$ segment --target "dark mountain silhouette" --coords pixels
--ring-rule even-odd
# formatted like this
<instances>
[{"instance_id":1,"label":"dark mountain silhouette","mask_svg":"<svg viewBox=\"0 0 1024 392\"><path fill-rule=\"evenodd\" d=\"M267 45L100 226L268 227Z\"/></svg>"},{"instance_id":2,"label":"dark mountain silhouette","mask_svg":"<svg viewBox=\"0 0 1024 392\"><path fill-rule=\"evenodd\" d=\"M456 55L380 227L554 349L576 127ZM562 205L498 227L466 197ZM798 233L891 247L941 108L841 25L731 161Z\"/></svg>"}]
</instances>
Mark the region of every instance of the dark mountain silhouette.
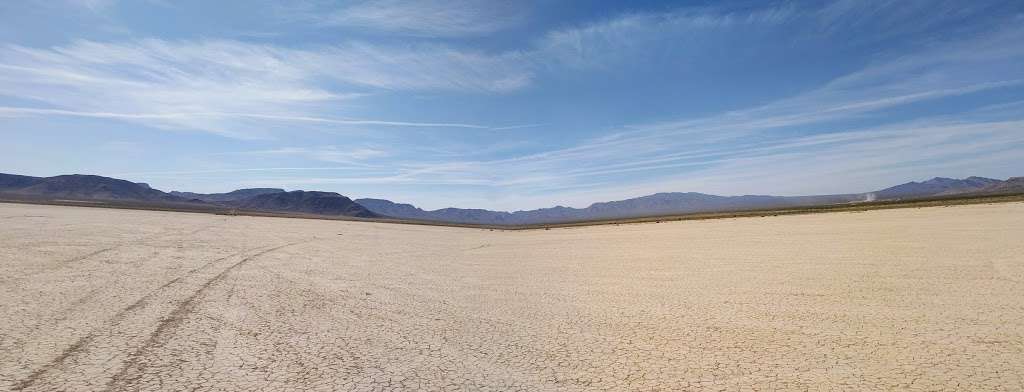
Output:
<instances>
[{"instance_id":1,"label":"dark mountain silhouette","mask_svg":"<svg viewBox=\"0 0 1024 392\"><path fill-rule=\"evenodd\" d=\"M275 188L248 188L246 189L240 189L225 193L219 193L205 194L199 193L174 191L170 192L172 195L188 199L193 199L211 202L227 202L244 200L255 196L272 193L282 193L286 190Z\"/></svg>"},{"instance_id":2,"label":"dark mountain silhouette","mask_svg":"<svg viewBox=\"0 0 1024 392\"><path fill-rule=\"evenodd\" d=\"M981 177L972 177L974 176L963 179L957 179L937 177L921 182L910 182L881 190L873 193L876 198L885 200L890 199L901 199L961 194L981 191L988 187L994 186L1003 182L999 180Z\"/></svg>"},{"instance_id":3,"label":"dark mountain silhouette","mask_svg":"<svg viewBox=\"0 0 1024 392\"><path fill-rule=\"evenodd\" d=\"M5 191L23 188L39 183L43 179L39 177L26 176L0 173L0 191Z\"/></svg>"},{"instance_id":4,"label":"dark mountain silhouette","mask_svg":"<svg viewBox=\"0 0 1024 392\"><path fill-rule=\"evenodd\" d=\"M260 194L238 202L237 207L245 209L278 212L293 212L323 215L335 215L371 218L380 216L346 197L336 193L330 192L302 191L294 191L290 192L280 192Z\"/></svg>"},{"instance_id":5,"label":"dark mountain silhouette","mask_svg":"<svg viewBox=\"0 0 1024 392\"><path fill-rule=\"evenodd\" d=\"M175 203L186 202L186 199L171 195L151 188L146 184L141 184L113 178L91 175L63 175L51 177L33 177L2 174L0 178L0 192L13 195L54 199L111 200L139 202L158 202Z\"/></svg>"},{"instance_id":6,"label":"dark mountain silhouette","mask_svg":"<svg viewBox=\"0 0 1024 392\"><path fill-rule=\"evenodd\" d=\"M1007 193L1024 193L1024 177L1013 177L1004 181L990 185L982 189L981 192L986 193L1002 194Z\"/></svg>"},{"instance_id":7,"label":"dark mountain silhouette","mask_svg":"<svg viewBox=\"0 0 1024 392\"><path fill-rule=\"evenodd\" d=\"M36 177L5 174L0 174L0 195L20 199L98 201L118 202L136 204L177 206L190 205L206 208L233 208L277 212L289 212L338 216L375 217L379 216L347 198L336 193L320 192L285 192L280 189L244 189L222 194L202 194L183 192L167 193L151 188L148 184L92 175L63 175L51 177Z\"/></svg>"},{"instance_id":8,"label":"dark mountain silhouette","mask_svg":"<svg viewBox=\"0 0 1024 392\"><path fill-rule=\"evenodd\" d=\"M513 213L502 211L494 211L482 209L445 208L439 210L431 211L432 220L439 220L447 222L481 224L506 225L513 225L522 224L527 221L517 216L517 213Z\"/></svg>"},{"instance_id":9,"label":"dark mountain silhouette","mask_svg":"<svg viewBox=\"0 0 1024 392\"><path fill-rule=\"evenodd\" d=\"M421 219L428 220L432 219L432 215L430 211L425 211L410 204L402 204L393 202L388 200L368 198L354 200L359 204L376 213L387 216L396 217L403 217L407 219Z\"/></svg>"}]
</instances>

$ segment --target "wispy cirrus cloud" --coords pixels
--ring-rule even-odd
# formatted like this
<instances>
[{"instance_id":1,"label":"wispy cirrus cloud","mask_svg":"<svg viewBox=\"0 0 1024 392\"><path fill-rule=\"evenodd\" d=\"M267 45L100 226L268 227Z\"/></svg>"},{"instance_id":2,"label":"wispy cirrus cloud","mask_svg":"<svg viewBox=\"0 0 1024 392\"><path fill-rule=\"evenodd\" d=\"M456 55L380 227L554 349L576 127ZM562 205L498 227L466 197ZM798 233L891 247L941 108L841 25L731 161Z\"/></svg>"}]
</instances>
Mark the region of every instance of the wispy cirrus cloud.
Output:
<instances>
[{"instance_id":1,"label":"wispy cirrus cloud","mask_svg":"<svg viewBox=\"0 0 1024 392\"><path fill-rule=\"evenodd\" d=\"M356 42L305 48L297 48L230 40L174 41L151 39L117 42L80 41L44 49L13 45L0 46L0 94L31 102L44 103L46 107L6 107L7 115L55 115L118 119L163 128L196 129L233 137L266 137L283 122L337 126L391 126L489 128L481 124L418 121L414 119L340 118L350 101L371 94L414 92L510 93L532 86L538 74L555 75L571 71L572 67L608 64L616 59L643 58L638 52L657 53L667 44L692 50L711 37L733 34L750 36L758 30L775 31L784 23L810 26L839 14L851 17L875 12L863 5L842 8L834 4L824 8L801 9L788 5L743 11L714 8L686 8L670 12L631 14L583 26L552 31L530 48L494 53L460 49L437 44L394 46ZM402 3L386 2L357 3L341 10L350 17L375 15L399 25L416 21L468 29L448 19L462 19L498 27L486 13L503 8L488 2L446 3L436 2ZM422 11L421 17L383 17L392 13L414 15Z\"/></svg>"},{"instance_id":2,"label":"wispy cirrus cloud","mask_svg":"<svg viewBox=\"0 0 1024 392\"><path fill-rule=\"evenodd\" d=\"M725 2L710 6L682 7L668 11L631 13L579 26L564 27L546 33L532 53L539 57L577 67L600 67L624 61L648 60L674 52L694 55L677 59L680 67L691 61L702 61L709 57L725 63L731 58L744 58L753 54L765 55L764 50L785 50L808 45L823 50L845 50L890 41L912 42L916 45L938 44L947 39L936 32L966 37L988 30L993 25L961 22L990 13L1005 13L1006 22L1013 23L1014 7L998 2L965 2L953 0L921 0L899 1L869 0L838 0L827 2L792 2L772 3L761 7L737 6L733 3Z\"/></svg>"},{"instance_id":3,"label":"wispy cirrus cloud","mask_svg":"<svg viewBox=\"0 0 1024 392\"><path fill-rule=\"evenodd\" d=\"M87 9L93 11L99 11L105 9L114 5L118 0L64 0L64 2L70 5Z\"/></svg>"},{"instance_id":4,"label":"wispy cirrus cloud","mask_svg":"<svg viewBox=\"0 0 1024 392\"><path fill-rule=\"evenodd\" d=\"M265 120L339 125L486 128L480 125L453 123L433 123L397 120L339 118L326 113L337 112L346 101L377 91L409 90L442 90L474 92L502 91L520 88L529 82L531 73L502 56L496 57L435 46L419 48L392 48L362 44L339 45L308 50L285 48L226 40L208 41L170 41L149 39L119 43L78 41L69 45L43 49L11 45L0 47L0 95L48 104L49 107L4 108L8 114L55 115L120 119L159 127L203 130L236 137L252 136L254 126Z\"/></svg>"},{"instance_id":5,"label":"wispy cirrus cloud","mask_svg":"<svg viewBox=\"0 0 1024 392\"><path fill-rule=\"evenodd\" d=\"M528 11L523 3L486 0L455 0L451 1L429 0L411 2L394 0L361 1L332 11L321 10L308 16L321 24L368 29L380 32L414 36L437 37L452 37L484 35L508 28L524 21Z\"/></svg>"},{"instance_id":6,"label":"wispy cirrus cloud","mask_svg":"<svg viewBox=\"0 0 1024 392\"><path fill-rule=\"evenodd\" d=\"M405 127L447 128L492 129L497 130L506 129L511 127L489 127L481 125L458 123L409 122L362 119L329 118L323 117L271 115L252 113L212 112L151 113L84 112L55 109L47 109L0 106L0 117L31 116L65 116L130 120L168 120L205 118L233 118L267 120L273 121L321 123L343 125L363 125Z\"/></svg>"},{"instance_id":7,"label":"wispy cirrus cloud","mask_svg":"<svg viewBox=\"0 0 1024 392\"><path fill-rule=\"evenodd\" d=\"M607 20L576 27L563 28L549 32L538 42L535 55L547 61L577 67L603 66L610 62L634 59L639 55L660 54L664 51L697 50L706 45L714 45L725 36L741 33L745 35L761 30L768 30L802 14L787 5L749 11L733 11L712 7L684 8L668 12L644 12L627 14Z\"/></svg>"},{"instance_id":8,"label":"wispy cirrus cloud","mask_svg":"<svg viewBox=\"0 0 1024 392\"><path fill-rule=\"evenodd\" d=\"M224 153L220 155L239 155L264 157L283 156L299 156L313 161L333 163L341 163L369 167L375 166L364 162L370 160L383 158L390 155L386 150L372 147L342 148L335 146L323 146L314 148L308 147L285 147L263 150L240 151Z\"/></svg>"}]
</instances>

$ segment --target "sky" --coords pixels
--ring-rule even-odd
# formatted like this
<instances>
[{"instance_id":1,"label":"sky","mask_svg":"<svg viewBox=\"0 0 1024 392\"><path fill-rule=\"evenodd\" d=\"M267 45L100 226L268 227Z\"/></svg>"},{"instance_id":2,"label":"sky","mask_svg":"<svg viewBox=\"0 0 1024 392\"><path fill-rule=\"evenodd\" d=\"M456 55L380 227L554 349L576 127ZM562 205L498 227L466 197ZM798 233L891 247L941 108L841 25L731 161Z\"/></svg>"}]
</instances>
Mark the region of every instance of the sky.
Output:
<instances>
[{"instance_id":1,"label":"sky","mask_svg":"<svg viewBox=\"0 0 1024 392\"><path fill-rule=\"evenodd\" d=\"M0 3L0 172L42 176L76 173L105 175L145 183L165 191L223 192L251 186L332 191L354 198L384 198L430 209L450 207L520 210L560 205L577 207L660 192L797 195L863 192L936 176L1005 178L1024 174L1024 1L865 0L815 1L484 1L480 0L352 1L27 0Z\"/></svg>"}]
</instances>

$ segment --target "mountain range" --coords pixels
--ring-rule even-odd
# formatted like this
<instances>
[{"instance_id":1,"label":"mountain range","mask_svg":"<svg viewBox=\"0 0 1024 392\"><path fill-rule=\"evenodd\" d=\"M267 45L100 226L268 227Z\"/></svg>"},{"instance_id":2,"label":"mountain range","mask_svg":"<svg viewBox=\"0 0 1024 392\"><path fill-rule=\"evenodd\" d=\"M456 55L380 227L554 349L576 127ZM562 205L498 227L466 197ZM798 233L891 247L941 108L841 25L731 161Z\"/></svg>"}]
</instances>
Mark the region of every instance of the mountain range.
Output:
<instances>
[{"instance_id":1,"label":"mountain range","mask_svg":"<svg viewBox=\"0 0 1024 392\"><path fill-rule=\"evenodd\" d=\"M282 193L286 190L277 188L248 188L246 189L241 189L225 193L218 193L206 194L187 192L171 191L170 194L179 197L216 203L219 202L231 202L243 200L265 194Z\"/></svg>"},{"instance_id":2,"label":"mountain range","mask_svg":"<svg viewBox=\"0 0 1024 392\"><path fill-rule=\"evenodd\" d=\"M518 225L655 216L813 206L971 194L995 194L1024 193L1024 177L1015 177L1005 180L977 177L958 179L937 177L923 182L911 182L872 192L849 194L806 196L781 196L759 195L722 196L699 193L660 193L624 200L595 203L585 208L557 207L513 212L455 208L429 210L387 200L366 198L353 200L334 192L302 191L288 191L276 188L251 188L222 193L165 192L152 188L146 184L93 175L63 175L51 177L35 177L0 173L0 196L24 199L111 201L156 204L196 205L244 210L369 218L389 218L469 224L498 225Z\"/></svg>"},{"instance_id":3,"label":"mountain range","mask_svg":"<svg viewBox=\"0 0 1024 392\"><path fill-rule=\"evenodd\" d=\"M749 195L741 196L721 196L690 192L686 193L661 193L635 198L617 201L595 203L586 208L556 207L514 212L451 208L427 211L408 204L402 204L380 199L357 199L356 202L381 215L411 219L480 224L515 225L626 218L648 216L789 207L845 203L864 200L864 195L840 195L789 197Z\"/></svg>"},{"instance_id":4,"label":"mountain range","mask_svg":"<svg viewBox=\"0 0 1024 392\"><path fill-rule=\"evenodd\" d=\"M51 177L36 177L6 174L0 174L0 194L31 197L32 196L53 199L86 200L104 200L161 203L183 203L189 200L154 189L144 183L136 183L125 180L92 175L63 175Z\"/></svg>"},{"instance_id":5,"label":"mountain range","mask_svg":"<svg viewBox=\"0 0 1024 392\"><path fill-rule=\"evenodd\" d=\"M92 175L62 175L51 177L36 177L6 174L0 174L0 195L19 199L78 200L141 203L149 205L189 205L199 207L220 207L256 211L312 214L331 216L346 216L366 218L377 218L381 217L346 197L333 192L315 192L297 191L287 192L282 189L269 189L263 188L243 189L221 194L204 194L185 192L165 192L153 189L148 184Z\"/></svg>"},{"instance_id":6,"label":"mountain range","mask_svg":"<svg viewBox=\"0 0 1024 392\"><path fill-rule=\"evenodd\" d=\"M261 193L251 197L226 203L244 210L303 213L310 214L336 216L346 216L366 218L382 217L346 197L333 192L303 191L299 190L289 192Z\"/></svg>"}]
</instances>

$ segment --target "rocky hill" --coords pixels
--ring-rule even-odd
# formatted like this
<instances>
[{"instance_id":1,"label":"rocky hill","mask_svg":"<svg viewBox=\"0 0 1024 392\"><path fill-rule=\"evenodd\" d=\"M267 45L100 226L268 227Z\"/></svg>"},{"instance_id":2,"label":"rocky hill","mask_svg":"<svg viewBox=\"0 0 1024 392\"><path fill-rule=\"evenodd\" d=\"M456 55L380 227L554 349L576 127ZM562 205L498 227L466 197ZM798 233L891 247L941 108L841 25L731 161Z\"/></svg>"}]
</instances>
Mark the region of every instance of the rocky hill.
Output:
<instances>
[{"instance_id":1,"label":"rocky hill","mask_svg":"<svg viewBox=\"0 0 1024 392\"><path fill-rule=\"evenodd\" d=\"M244 189L218 194L203 194L187 192L176 192L168 193L155 189L144 183L139 183L113 178L91 175L63 175L51 177L37 177L6 174L0 174L0 195L22 199L96 201L131 203L141 203L149 205L200 205L209 209L218 207L278 212L313 214L334 216L373 217L379 216L344 196L329 192L305 192L301 191L287 192L281 189L271 188Z\"/></svg>"},{"instance_id":2,"label":"rocky hill","mask_svg":"<svg viewBox=\"0 0 1024 392\"><path fill-rule=\"evenodd\" d=\"M188 200L151 188L147 185L113 178L91 175L63 175L51 177L36 177L0 174L0 192L12 195L50 199L97 200L106 200L157 203L161 202L178 203L185 202Z\"/></svg>"},{"instance_id":3,"label":"rocky hill","mask_svg":"<svg viewBox=\"0 0 1024 392\"><path fill-rule=\"evenodd\" d=\"M238 202L237 207L244 209L278 212L292 212L325 215L334 215L370 218L379 217L380 215L370 211L361 205L342 195L331 192L301 191L264 193Z\"/></svg>"},{"instance_id":4,"label":"rocky hill","mask_svg":"<svg viewBox=\"0 0 1024 392\"><path fill-rule=\"evenodd\" d=\"M937 177L921 182L910 182L874 192L875 197L882 200L893 199L918 198L922 197L951 195L981 191L989 187L993 187L1003 182L1000 180L973 176L963 179L957 179Z\"/></svg>"},{"instance_id":5,"label":"rocky hill","mask_svg":"<svg viewBox=\"0 0 1024 392\"><path fill-rule=\"evenodd\" d=\"M246 188L224 193L217 193L207 194L199 193L174 191L170 192L173 195L187 199L200 200L210 202L227 202L240 201L264 194L277 193L282 193L286 190L275 188Z\"/></svg>"}]
</instances>

